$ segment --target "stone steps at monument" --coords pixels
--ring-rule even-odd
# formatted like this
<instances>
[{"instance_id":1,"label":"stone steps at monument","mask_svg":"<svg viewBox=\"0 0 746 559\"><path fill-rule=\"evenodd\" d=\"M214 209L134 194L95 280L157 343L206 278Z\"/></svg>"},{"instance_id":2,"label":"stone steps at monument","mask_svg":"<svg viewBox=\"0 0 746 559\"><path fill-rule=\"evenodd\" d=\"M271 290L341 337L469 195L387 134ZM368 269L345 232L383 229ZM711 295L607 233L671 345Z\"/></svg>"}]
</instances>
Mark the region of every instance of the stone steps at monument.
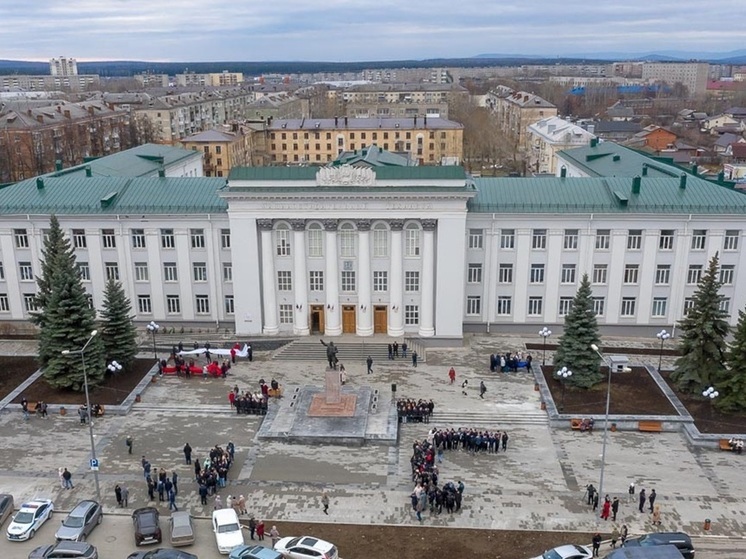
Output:
<instances>
[{"instance_id":1,"label":"stone steps at monument","mask_svg":"<svg viewBox=\"0 0 746 559\"><path fill-rule=\"evenodd\" d=\"M500 427L508 425L548 425L548 418L545 411L503 411L487 412L444 410L439 412L436 408L429 422L438 426L446 425L457 427Z\"/></svg>"},{"instance_id":2,"label":"stone steps at monument","mask_svg":"<svg viewBox=\"0 0 746 559\"><path fill-rule=\"evenodd\" d=\"M168 403L149 403L145 402L135 403L132 408L133 412L143 411L152 412L159 412L179 414L182 413L204 413L226 415L237 415L234 409L230 408L226 399L226 405L210 404L188 405L176 405ZM250 418L255 416L246 416Z\"/></svg>"},{"instance_id":3,"label":"stone steps at monument","mask_svg":"<svg viewBox=\"0 0 746 559\"><path fill-rule=\"evenodd\" d=\"M364 362L369 355L374 359L374 366L388 361L388 342L357 342L335 341L338 350L337 357L343 364L345 360ZM272 359L283 361L326 361L326 348L317 341L296 340L284 346L273 354ZM407 360L401 357L396 361L411 363L409 350ZM419 362L423 362L423 352L418 351Z\"/></svg>"}]
</instances>

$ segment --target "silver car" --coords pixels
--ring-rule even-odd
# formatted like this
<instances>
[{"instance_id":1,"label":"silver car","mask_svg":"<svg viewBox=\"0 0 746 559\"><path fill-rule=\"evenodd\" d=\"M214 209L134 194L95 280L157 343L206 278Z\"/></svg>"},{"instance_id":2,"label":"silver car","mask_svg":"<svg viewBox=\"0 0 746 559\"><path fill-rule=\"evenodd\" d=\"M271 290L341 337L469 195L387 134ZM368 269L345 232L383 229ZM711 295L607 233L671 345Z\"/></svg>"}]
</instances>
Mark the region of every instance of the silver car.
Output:
<instances>
[{"instance_id":1,"label":"silver car","mask_svg":"<svg viewBox=\"0 0 746 559\"><path fill-rule=\"evenodd\" d=\"M78 503L62 522L62 524L55 534L57 541L84 541L93 529L102 522L103 516L102 507L96 501L90 500L85 500Z\"/></svg>"},{"instance_id":2,"label":"silver car","mask_svg":"<svg viewBox=\"0 0 746 559\"><path fill-rule=\"evenodd\" d=\"M186 511L174 511L169 519L170 537L171 545L175 547L181 546L185 546L193 544L195 539L192 519L190 513Z\"/></svg>"},{"instance_id":3,"label":"silver car","mask_svg":"<svg viewBox=\"0 0 746 559\"><path fill-rule=\"evenodd\" d=\"M36 548L28 555L28 559L98 559L97 549L88 543L80 542L63 541L53 545L47 545Z\"/></svg>"}]
</instances>

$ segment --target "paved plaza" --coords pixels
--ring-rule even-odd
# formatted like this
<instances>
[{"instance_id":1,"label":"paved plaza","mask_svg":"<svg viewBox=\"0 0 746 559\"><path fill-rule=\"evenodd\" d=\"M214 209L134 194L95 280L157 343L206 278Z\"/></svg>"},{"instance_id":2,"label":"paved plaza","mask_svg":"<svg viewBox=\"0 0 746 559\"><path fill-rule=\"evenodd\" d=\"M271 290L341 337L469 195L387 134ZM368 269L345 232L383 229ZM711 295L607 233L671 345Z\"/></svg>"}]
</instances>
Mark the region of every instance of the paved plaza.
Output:
<instances>
[{"instance_id":1,"label":"paved plaza","mask_svg":"<svg viewBox=\"0 0 746 559\"><path fill-rule=\"evenodd\" d=\"M114 484L126 484L130 491L130 509L149 504L140 462L144 454L156 468L180 473L178 506L198 516L208 516L213 506L201 507L191 467L184 464L182 448L187 441L194 449L194 457L203 459L211 446L233 441L237 449L228 487L220 491L221 495L246 495L252 513L270 520L347 522L379 524L417 524L408 500L412 487L409 462L413 440L424 438L430 427L485 427L509 431L508 453L474 456L462 451L447 451L440 467L441 481L462 480L466 486L463 510L455 515L424 516L424 524L473 528L590 531L612 527L592 513L583 500L586 484L599 482L602 431L586 434L565 430L550 430L529 374L489 374L486 357L490 352L521 349L519 338L470 336L462 349L428 349L427 362L414 369L409 360L375 362L371 376L365 373L365 363L350 362L339 356L349 373L349 386L377 389L382 398L391 398L391 383L397 384L397 397L434 399L436 407L432 424L402 424L397 446L369 445L358 447L295 444L255 439L262 417L233 414L226 396L232 387L257 389L259 379L275 379L286 388L323 383L324 362L273 362L270 353L257 353L253 362L240 361L227 379L162 377L147 387L129 415L105 417L95 422L97 452L101 463L100 480L106 511L116 511ZM609 433L604 491L623 500L618 519L636 533L652 530L650 515L637 513L637 503L628 501L627 488L632 481L639 488L656 489L662 510L662 528L702 535L704 518L712 519L714 534L746 536L746 489L743 457L687 445L685 437L677 433L641 433L628 431ZM18 502L33 497L51 497L58 511L69 509L78 499L95 496L93 473L88 471L89 446L88 429L80 425L76 414L23 421L19 410L0 413L0 492L12 493ZM57 475L59 466L72 470L75 490L61 490ZM331 503L328 517L321 513L321 493L328 490ZM447 372L452 365L457 370L457 383L449 385ZM129 455L124 441L128 434L134 439L134 453ZM489 389L482 401L477 391L481 379ZM469 378L469 395L462 396L460 382ZM167 516L167 505L156 503Z\"/></svg>"}]
</instances>

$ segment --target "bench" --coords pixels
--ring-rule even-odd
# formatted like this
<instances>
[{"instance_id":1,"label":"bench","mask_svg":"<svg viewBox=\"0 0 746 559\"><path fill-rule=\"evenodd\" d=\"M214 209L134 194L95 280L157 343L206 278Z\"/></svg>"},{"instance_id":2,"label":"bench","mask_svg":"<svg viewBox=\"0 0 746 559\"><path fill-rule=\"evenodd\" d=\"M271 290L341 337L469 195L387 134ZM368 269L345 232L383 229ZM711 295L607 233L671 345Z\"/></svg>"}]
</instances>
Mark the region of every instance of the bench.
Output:
<instances>
[{"instance_id":1,"label":"bench","mask_svg":"<svg viewBox=\"0 0 746 559\"><path fill-rule=\"evenodd\" d=\"M277 390L270 388L268 391L268 396L271 397L280 398L282 395L283 390L281 386Z\"/></svg>"},{"instance_id":2,"label":"bench","mask_svg":"<svg viewBox=\"0 0 746 559\"><path fill-rule=\"evenodd\" d=\"M574 418L570 420L571 429L574 430L580 430L582 422L582 419L576 418Z\"/></svg>"},{"instance_id":3,"label":"bench","mask_svg":"<svg viewBox=\"0 0 746 559\"><path fill-rule=\"evenodd\" d=\"M28 402L27 407L29 415L30 414L34 414L36 413L37 403L35 402Z\"/></svg>"},{"instance_id":4,"label":"bench","mask_svg":"<svg viewBox=\"0 0 746 559\"><path fill-rule=\"evenodd\" d=\"M729 439L720 439L719 442L719 449L722 451L732 451L732 448L729 442Z\"/></svg>"},{"instance_id":5,"label":"bench","mask_svg":"<svg viewBox=\"0 0 746 559\"><path fill-rule=\"evenodd\" d=\"M662 432L663 428L662 427L662 422L658 421L638 421L638 428L640 432Z\"/></svg>"}]
</instances>

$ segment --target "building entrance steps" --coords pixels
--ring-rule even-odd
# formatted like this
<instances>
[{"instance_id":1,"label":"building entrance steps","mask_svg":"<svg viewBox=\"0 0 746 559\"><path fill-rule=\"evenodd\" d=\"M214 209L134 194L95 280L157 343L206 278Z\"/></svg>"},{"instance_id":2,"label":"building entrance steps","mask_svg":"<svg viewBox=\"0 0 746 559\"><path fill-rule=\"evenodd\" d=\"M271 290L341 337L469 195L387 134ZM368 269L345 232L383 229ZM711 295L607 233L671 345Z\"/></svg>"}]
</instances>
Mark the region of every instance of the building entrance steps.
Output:
<instances>
[{"instance_id":1,"label":"building entrance steps","mask_svg":"<svg viewBox=\"0 0 746 559\"><path fill-rule=\"evenodd\" d=\"M370 355L374 361L374 366L388 362L388 344L394 341L389 342L386 338L376 337L370 341L362 341L361 337L351 336L345 338L314 338L296 340L282 347L272 355L272 360L289 361L327 361L326 348L320 343L321 339L328 343L332 340L338 349L337 358L342 363L354 361L364 362ZM425 352L416 344L408 340L408 350L406 360L402 355L401 344L400 340L399 357L394 361L411 363L412 346L418 351L418 362L425 362Z\"/></svg>"}]
</instances>

